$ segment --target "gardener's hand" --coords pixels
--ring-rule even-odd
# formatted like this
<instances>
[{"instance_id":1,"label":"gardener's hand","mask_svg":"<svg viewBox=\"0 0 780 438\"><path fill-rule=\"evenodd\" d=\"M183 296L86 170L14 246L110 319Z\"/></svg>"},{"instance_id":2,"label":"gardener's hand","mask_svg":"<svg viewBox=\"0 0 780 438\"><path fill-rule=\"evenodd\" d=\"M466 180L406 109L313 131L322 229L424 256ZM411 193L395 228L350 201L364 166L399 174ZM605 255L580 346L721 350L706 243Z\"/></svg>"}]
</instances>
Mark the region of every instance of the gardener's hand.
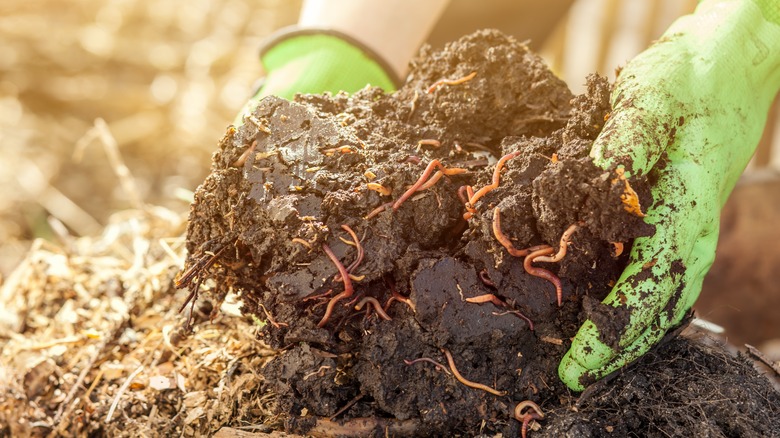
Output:
<instances>
[{"instance_id":1,"label":"gardener's hand","mask_svg":"<svg viewBox=\"0 0 780 438\"><path fill-rule=\"evenodd\" d=\"M355 92L370 84L390 92L395 90L406 71L409 60L425 39L447 4L449 0L397 0L389 2L385 0L366 0L345 2L341 0L305 0L297 26L281 30L265 42L261 51L261 60L266 74L263 85L238 115L235 124L242 125L244 117L252 112L261 98L271 95L292 99L296 93Z\"/></svg>"},{"instance_id":2,"label":"gardener's hand","mask_svg":"<svg viewBox=\"0 0 780 438\"><path fill-rule=\"evenodd\" d=\"M679 19L656 44L630 62L620 74L614 91L612 116L592 148L591 157L603 169L624 166L627 175L651 175L653 203L647 208L646 221L656 227L655 235L635 240L630 256L630 263L604 302L618 319L623 315L625 324L617 334L601 328L590 319L583 324L559 367L560 378L572 389L577 391L644 354L672 327L679 323L698 297L704 276L713 262L719 227L720 210L759 141L770 105L780 86L780 3L775 0L703 0L694 14Z\"/></svg>"},{"instance_id":3,"label":"gardener's hand","mask_svg":"<svg viewBox=\"0 0 780 438\"><path fill-rule=\"evenodd\" d=\"M367 48L344 34L333 31L291 28L278 33L264 45L261 55L261 59L266 75L262 85L255 96L250 99L239 114L234 124L241 125L245 116L251 113L263 97L274 95L291 100L296 93L320 94L327 91L334 93L341 91L354 92L369 84L391 91L395 90L397 80L392 77L387 67L383 65L381 59Z\"/></svg>"}]
</instances>

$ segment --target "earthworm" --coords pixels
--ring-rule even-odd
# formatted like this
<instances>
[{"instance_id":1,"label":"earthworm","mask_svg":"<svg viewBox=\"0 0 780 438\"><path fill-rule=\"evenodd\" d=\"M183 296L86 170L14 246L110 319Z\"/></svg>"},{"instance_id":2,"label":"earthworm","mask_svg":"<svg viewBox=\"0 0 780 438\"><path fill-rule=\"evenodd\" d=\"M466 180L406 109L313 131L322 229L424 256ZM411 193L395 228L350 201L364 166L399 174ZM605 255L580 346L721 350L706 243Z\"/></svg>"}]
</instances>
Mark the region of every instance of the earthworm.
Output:
<instances>
[{"instance_id":1,"label":"earthworm","mask_svg":"<svg viewBox=\"0 0 780 438\"><path fill-rule=\"evenodd\" d=\"M357 256L355 260L346 268L347 272L350 273L355 270L362 261L364 257L364 250L355 232L347 225L343 224L341 227L348 233L349 233L352 238L357 251ZM334 277L334 281L342 281L340 273ZM362 278L351 275L348 276L353 280L358 280Z\"/></svg>"},{"instance_id":2,"label":"earthworm","mask_svg":"<svg viewBox=\"0 0 780 438\"><path fill-rule=\"evenodd\" d=\"M433 176L417 189L418 192L423 191L428 189L437 183L440 178L444 175L455 175L465 173L468 171L466 169L458 168L450 168L437 171Z\"/></svg>"},{"instance_id":3,"label":"earthworm","mask_svg":"<svg viewBox=\"0 0 780 438\"><path fill-rule=\"evenodd\" d=\"M466 302L479 304L489 302L499 307L505 307L506 303L504 302L494 294L486 294L464 299Z\"/></svg>"},{"instance_id":4,"label":"earthworm","mask_svg":"<svg viewBox=\"0 0 780 438\"><path fill-rule=\"evenodd\" d=\"M317 326L322 328L327 322L337 302L345 298L352 296L353 290L351 280L346 269L328 246L327 244L323 243L322 247L327 256L328 256L337 268L341 276L341 278L344 284L345 290L331 299L328 303L325 314Z\"/></svg>"},{"instance_id":5,"label":"earthworm","mask_svg":"<svg viewBox=\"0 0 780 438\"><path fill-rule=\"evenodd\" d=\"M531 420L537 420L544 419L545 415L537 404L529 400L518 403L514 410L514 418L523 423L521 431L522 438L526 438L528 425ZM531 408L532 409L523 415L523 411L527 408Z\"/></svg>"},{"instance_id":6,"label":"earthworm","mask_svg":"<svg viewBox=\"0 0 780 438\"><path fill-rule=\"evenodd\" d=\"M483 187L470 197L469 203L473 207L479 199L499 186L501 169L502 169L507 161L520 155L521 151L515 151L504 156L497 162L492 179L492 183Z\"/></svg>"},{"instance_id":7,"label":"earthworm","mask_svg":"<svg viewBox=\"0 0 780 438\"><path fill-rule=\"evenodd\" d=\"M579 224L576 223L569 226L564 232L560 240L559 249L557 253L553 257L541 256L537 257L535 261L555 263L560 261L565 256L567 252L567 248L571 238L572 234L579 228Z\"/></svg>"},{"instance_id":8,"label":"earthworm","mask_svg":"<svg viewBox=\"0 0 780 438\"><path fill-rule=\"evenodd\" d=\"M530 274L547 280L555 286L556 290L557 301L559 308L562 304L562 288L560 280L555 274L543 268L535 267L532 264L537 257L547 256L553 254L554 250L552 247L546 247L535 251L525 257L523 265L526 271Z\"/></svg>"},{"instance_id":9,"label":"earthworm","mask_svg":"<svg viewBox=\"0 0 780 438\"><path fill-rule=\"evenodd\" d=\"M443 79L440 80L431 85L426 92L426 94L430 94L437 88L442 85L458 85L466 82L472 79L476 76L477 72L475 71L470 74L464 77L455 80Z\"/></svg>"},{"instance_id":10,"label":"earthworm","mask_svg":"<svg viewBox=\"0 0 780 438\"><path fill-rule=\"evenodd\" d=\"M418 141L418 147L426 145L427 146L431 146L435 148L439 148L441 146L441 142L439 140L433 139L424 139Z\"/></svg>"},{"instance_id":11,"label":"earthworm","mask_svg":"<svg viewBox=\"0 0 780 438\"><path fill-rule=\"evenodd\" d=\"M409 120L415 111L417 102L419 97L419 93L417 89L415 89L413 98L410 103L410 110L409 114L407 118L407 122Z\"/></svg>"},{"instance_id":12,"label":"earthworm","mask_svg":"<svg viewBox=\"0 0 780 438\"><path fill-rule=\"evenodd\" d=\"M489 302L499 307L508 307L508 305L494 294L484 294L476 297L468 298L467 297L465 301L472 303L482 303ZM510 310L503 312L492 312L493 315L498 316L502 316L508 314L513 314L519 317L527 322L530 330L534 332L534 326L533 322L527 317L519 311L515 310Z\"/></svg>"},{"instance_id":13,"label":"earthworm","mask_svg":"<svg viewBox=\"0 0 780 438\"><path fill-rule=\"evenodd\" d=\"M453 357L449 351L445 348L441 348L441 350L445 355L451 370L456 379L465 385L476 389L480 389L495 395L498 396L503 396L508 393L504 391L499 391L485 385L467 380L459 373L454 363Z\"/></svg>"},{"instance_id":14,"label":"earthworm","mask_svg":"<svg viewBox=\"0 0 780 438\"><path fill-rule=\"evenodd\" d=\"M372 297L365 297L355 305L355 310L361 310L366 303L373 305L376 312L382 319L387 320L392 320L392 318L387 315L376 298Z\"/></svg>"},{"instance_id":15,"label":"earthworm","mask_svg":"<svg viewBox=\"0 0 780 438\"><path fill-rule=\"evenodd\" d=\"M303 239L299 238L296 237L296 238L291 239L291 242L300 244L306 247L310 250L312 250L312 248L311 244L307 241Z\"/></svg>"},{"instance_id":16,"label":"earthworm","mask_svg":"<svg viewBox=\"0 0 780 438\"><path fill-rule=\"evenodd\" d=\"M289 327L289 324L285 323L279 323L274 320L270 313L262 303L258 303L258 304L261 308L265 314L268 320L274 327L278 329L282 327L282 326L287 327Z\"/></svg>"},{"instance_id":17,"label":"earthworm","mask_svg":"<svg viewBox=\"0 0 780 438\"><path fill-rule=\"evenodd\" d=\"M416 313L416 309L413 302L409 298L405 297L398 292L395 287L391 280L388 285L392 295L387 301L383 308L386 312L393 301L397 301L402 302L409 306L412 310L412 311Z\"/></svg>"},{"instance_id":18,"label":"earthworm","mask_svg":"<svg viewBox=\"0 0 780 438\"><path fill-rule=\"evenodd\" d=\"M431 363L435 365L437 369L444 372L449 375L451 375L450 371L442 364L430 358L426 357L422 357L417 359L411 360L404 359L404 363L411 366L411 365L422 362L427 362Z\"/></svg>"},{"instance_id":19,"label":"earthworm","mask_svg":"<svg viewBox=\"0 0 780 438\"><path fill-rule=\"evenodd\" d=\"M445 171L456 170L454 169L447 169L436 159L432 159L422 174L418 179L393 205L393 210L397 210L401 204L414 194L425 182L431 174L434 168L438 167L444 174L448 173ZM461 169L462 171L466 170Z\"/></svg>"},{"instance_id":20,"label":"earthworm","mask_svg":"<svg viewBox=\"0 0 780 438\"><path fill-rule=\"evenodd\" d=\"M373 182L369 182L368 184L367 182L367 188L371 190L375 191L384 196L388 196L391 194L391 190L388 188L378 183Z\"/></svg>"},{"instance_id":21,"label":"earthworm","mask_svg":"<svg viewBox=\"0 0 780 438\"><path fill-rule=\"evenodd\" d=\"M423 191L431 187L437 183L440 178L444 175L442 171L437 171L432 177L428 179L425 183L418 187L417 191Z\"/></svg>"},{"instance_id":22,"label":"earthworm","mask_svg":"<svg viewBox=\"0 0 780 438\"><path fill-rule=\"evenodd\" d=\"M517 257L523 257L527 256L535 251L539 251L543 249L553 249L548 245L539 245L521 250L517 250L507 236L501 231L500 212L500 208L495 206L493 213L492 229L496 240L508 251L510 255ZM527 267L526 270L531 273Z\"/></svg>"},{"instance_id":23,"label":"earthworm","mask_svg":"<svg viewBox=\"0 0 780 438\"><path fill-rule=\"evenodd\" d=\"M370 219L376 216L380 213L384 211L389 207L393 206L393 201L390 201L390 202L382 204L370 212L364 218L365 220Z\"/></svg>"},{"instance_id":24,"label":"earthworm","mask_svg":"<svg viewBox=\"0 0 780 438\"><path fill-rule=\"evenodd\" d=\"M469 186L465 185L463 186L462 186L458 189L457 194L459 198L464 205L468 203L469 196L467 196L467 191Z\"/></svg>"},{"instance_id":25,"label":"earthworm","mask_svg":"<svg viewBox=\"0 0 780 438\"><path fill-rule=\"evenodd\" d=\"M344 154L349 153L354 153L355 149L351 146L347 145L343 145L335 148L331 148L322 150L320 152L328 156L334 154L335 152L339 152Z\"/></svg>"},{"instance_id":26,"label":"earthworm","mask_svg":"<svg viewBox=\"0 0 780 438\"><path fill-rule=\"evenodd\" d=\"M534 324L532 320L519 311L517 310L506 310L508 311L498 312L492 312L493 315L497 316L501 316L509 314L513 314L513 315L517 316L527 322L528 326L529 326L529 330L534 331Z\"/></svg>"},{"instance_id":27,"label":"earthworm","mask_svg":"<svg viewBox=\"0 0 780 438\"><path fill-rule=\"evenodd\" d=\"M497 285L491 280L488 273L486 269L484 269L480 271L478 275L483 284L484 284L489 287L496 289Z\"/></svg>"},{"instance_id":28,"label":"earthworm","mask_svg":"<svg viewBox=\"0 0 780 438\"><path fill-rule=\"evenodd\" d=\"M306 297L302 299L302 302L311 301L311 300L315 300L329 296L333 291L333 289L329 289L329 290L323 293Z\"/></svg>"},{"instance_id":29,"label":"earthworm","mask_svg":"<svg viewBox=\"0 0 780 438\"><path fill-rule=\"evenodd\" d=\"M466 211L463 216L463 219L467 221L476 213L476 209L470 204L469 199L475 195L473 189L470 185L466 185L460 187L458 191L458 195L461 200L464 204Z\"/></svg>"}]
</instances>

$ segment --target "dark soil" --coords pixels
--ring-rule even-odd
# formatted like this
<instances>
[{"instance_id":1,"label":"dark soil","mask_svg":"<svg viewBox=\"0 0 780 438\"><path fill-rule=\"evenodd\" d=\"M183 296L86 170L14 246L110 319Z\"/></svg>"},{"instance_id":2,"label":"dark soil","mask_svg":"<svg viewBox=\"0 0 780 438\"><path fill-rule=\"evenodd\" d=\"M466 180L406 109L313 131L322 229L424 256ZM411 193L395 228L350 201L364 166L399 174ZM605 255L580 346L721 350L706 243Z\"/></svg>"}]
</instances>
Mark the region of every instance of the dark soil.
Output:
<instances>
[{"instance_id":1,"label":"dark soil","mask_svg":"<svg viewBox=\"0 0 780 438\"><path fill-rule=\"evenodd\" d=\"M588 159L589 148L609 115L609 86L604 78L588 77L588 93L575 97L527 47L496 32L483 31L461 39L439 52L422 51L405 86L391 95L370 87L352 95L300 96L293 102L267 97L243 127L229 130L214 156L212 172L197 192L188 233L190 277L181 280L195 291L203 284L217 302L231 289L243 296L244 313L266 322L262 338L282 353L261 370L267 390L277 396L277 412L289 431L317 434L477 435L485 432L516 436L520 425L510 414L520 400L534 400L549 414L542 430L554 436L599 436L610 431L652 435L654 428L676 434L686 431L745 436L779 427L776 412L773 417L715 415L738 406L723 397L723 389L679 385L676 375L716 376L724 370L738 378L761 380L744 362L728 361L683 341L672 343L642 360L653 368L642 367L594 390L577 414L567 409L575 402L557 376L557 365L585 316L602 314L599 303L624 268L631 240L654 230L625 209L619 198L626 187L613 171L598 170ZM547 243L556 249L564 229L579 222L567 255L559 264L540 264L562 280L563 302L559 308L553 284L525 272L522 258L511 256L495 237L492 227L495 207L501 210L501 228L518 249ZM448 168L465 168L469 172L444 177L430 189L417 192L396 209L389 207L367 220L373 210L402 196L434 158ZM324 248L329 248L346 267L356 259L358 253L344 224L356 232L366 256L353 271L354 295L339 301L320 329L328 301L346 289ZM498 156L522 151L507 163L498 187L476 202L474 216L466 222L459 188L468 185L477 190L490 183ZM426 357L447 365L443 350L450 351L462 376L507 394L499 396L465 386L429 362L407 365L405 361ZM731 394L761 409L757 382ZM383 320L370 305L358 311L354 305L364 297L375 297L392 319ZM467 298L495 293L507 306L466 302ZM429 89L437 80L462 78L477 72L468 82ZM644 206L651 202L643 181L630 180ZM624 323L619 314L610 316L613 333L603 333L616 339ZM688 418L673 406L699 402ZM612 256L612 241L626 243L622 256ZM370 181L392 191L388 196L367 188ZM388 300L396 293L409 298L409 303ZM423 139L436 139L441 145L417 144ZM673 390L694 395L670 399ZM718 404L705 406L716 389ZM761 397L777 401L771 389Z\"/></svg>"}]
</instances>

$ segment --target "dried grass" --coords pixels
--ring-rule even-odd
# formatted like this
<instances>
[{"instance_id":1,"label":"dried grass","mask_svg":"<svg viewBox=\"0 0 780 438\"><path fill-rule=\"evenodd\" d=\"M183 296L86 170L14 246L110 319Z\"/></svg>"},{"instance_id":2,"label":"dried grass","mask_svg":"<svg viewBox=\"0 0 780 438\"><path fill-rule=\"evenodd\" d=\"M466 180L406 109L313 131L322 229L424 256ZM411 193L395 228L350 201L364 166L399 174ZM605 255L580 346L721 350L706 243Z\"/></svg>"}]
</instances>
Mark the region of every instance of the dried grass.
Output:
<instances>
[{"instance_id":1,"label":"dried grass","mask_svg":"<svg viewBox=\"0 0 780 438\"><path fill-rule=\"evenodd\" d=\"M0 205L0 271L5 276L19 262L33 237L54 235L46 219L51 214L79 235L97 235L111 213L131 206L127 192L121 190L100 148L88 148L78 164L72 158L75 144L99 117L105 119L138 183L139 198L181 212L188 208L177 196L179 189L194 190L208 172L210 156L219 138L250 93L261 69L256 54L261 39L276 28L294 21L299 1L265 0L173 0L162 2L147 0L7 0L0 4L0 136L0 186L5 188Z\"/></svg>"},{"instance_id":2,"label":"dried grass","mask_svg":"<svg viewBox=\"0 0 780 438\"><path fill-rule=\"evenodd\" d=\"M78 435L100 431L111 436L125 436L212 433L223 425L242 425L242 420L266 413L268 396L260 393L261 378L255 372L274 352L255 339L256 329L237 315L236 304L229 300L215 320L202 322L191 337L181 337L179 328L186 317L175 312L183 296L173 290L172 282L183 261L183 239L169 236L181 236L185 222L184 217L159 206L116 213L100 238L77 238L63 248L38 239L21 265L0 289L0 305L3 309L0 337L7 340L0 353L0 375L5 383L0 389L0 426L0 436L5 432L13 436Z\"/></svg>"},{"instance_id":3,"label":"dried grass","mask_svg":"<svg viewBox=\"0 0 780 438\"><path fill-rule=\"evenodd\" d=\"M0 183L5 189L0 205L0 271L0 346L0 436L79 436L94 433L115 436L209 435L224 425L241 428L263 416L271 397L260 392L259 368L273 353L256 339L256 327L238 316L237 304L229 299L212 321L199 312L200 323L190 337L181 336L183 316L176 313L184 297L171 284L183 262L187 204L179 193L194 190L208 171L210 155L222 132L249 94L260 69L255 56L261 37L294 19L296 4L279 0L152 1L148 0L76 1L7 0L0 4ZM76 148L83 155L79 161L72 158Z\"/></svg>"}]
</instances>

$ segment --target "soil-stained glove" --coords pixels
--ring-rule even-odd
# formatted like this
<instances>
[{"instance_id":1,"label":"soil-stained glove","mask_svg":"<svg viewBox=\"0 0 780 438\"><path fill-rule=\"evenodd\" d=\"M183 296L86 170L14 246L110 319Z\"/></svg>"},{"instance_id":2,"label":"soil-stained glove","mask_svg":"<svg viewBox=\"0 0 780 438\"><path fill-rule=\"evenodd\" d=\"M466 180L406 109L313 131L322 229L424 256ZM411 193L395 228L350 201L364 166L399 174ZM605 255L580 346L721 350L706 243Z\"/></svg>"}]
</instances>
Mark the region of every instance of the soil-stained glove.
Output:
<instances>
[{"instance_id":1,"label":"soil-stained glove","mask_svg":"<svg viewBox=\"0 0 780 438\"><path fill-rule=\"evenodd\" d=\"M353 92L363 88L368 84L379 87L389 92L394 91L399 81L380 56L361 43L340 32L330 30L312 29L299 29L294 27L281 30L264 43L260 55L266 76L262 85L257 93L244 107L235 121L235 125L242 125L244 117L252 112L262 98L271 95L292 99L296 93L322 93L328 91L334 93L341 91Z\"/></svg>"},{"instance_id":2,"label":"soil-stained glove","mask_svg":"<svg viewBox=\"0 0 780 438\"><path fill-rule=\"evenodd\" d=\"M630 256L630 263L600 308L583 324L559 367L559 376L572 390L581 391L588 385L643 355L665 335L666 331L680 322L698 297L704 276L713 262L718 235L720 210L755 149L761 135L769 108L780 87L780 0L703 0L693 14L680 18L655 44L630 62L620 74L612 95L613 115L592 147L591 155L597 165L607 170L623 165L626 175L649 175L653 199L645 220L656 227L654 236L635 239Z\"/></svg>"}]
</instances>

